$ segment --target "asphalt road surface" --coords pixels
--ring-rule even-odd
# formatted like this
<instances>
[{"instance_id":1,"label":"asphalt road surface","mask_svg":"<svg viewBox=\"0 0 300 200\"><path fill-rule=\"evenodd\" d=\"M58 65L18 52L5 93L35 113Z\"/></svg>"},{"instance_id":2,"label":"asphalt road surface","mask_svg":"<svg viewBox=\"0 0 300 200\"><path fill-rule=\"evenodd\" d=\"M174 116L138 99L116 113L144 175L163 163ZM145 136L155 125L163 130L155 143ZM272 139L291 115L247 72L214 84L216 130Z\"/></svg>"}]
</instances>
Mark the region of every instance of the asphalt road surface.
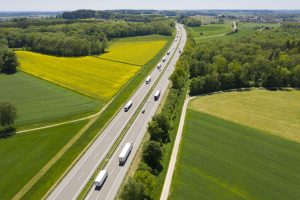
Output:
<instances>
[{"instance_id":1,"label":"asphalt road surface","mask_svg":"<svg viewBox=\"0 0 300 200\"><path fill-rule=\"evenodd\" d=\"M76 199L101 162L105 157L129 121L132 116L138 108L147 94L151 89L154 83L158 78L164 67L168 67L158 84L153 93L159 88L164 93L169 83L169 77L173 71L175 64L179 57L178 49L174 52L180 40L176 38L170 48L171 55L167 56L167 61L162 63L161 70L154 68L150 75L152 80L149 84L142 83L132 96L133 105L128 112L124 112L123 108L118 112L114 118L105 129L63 179L58 185L50 194L47 199L65 200ZM108 169L108 177L101 190L91 190L88 195L88 199L114 199L119 187L120 186L132 159L146 131L147 122L150 120L158 106L161 99L154 103L153 96L155 94L151 94L150 99L146 101L145 108L146 112L143 114L139 114L121 143L105 168ZM134 146L130 155L126 163L123 167L119 167L117 159L121 149L128 140L134 143ZM182 38L178 48L183 49L186 39L186 34L183 28L179 24L175 27L180 31L179 37ZM175 53L174 57L168 66L166 66L171 56Z\"/></svg>"},{"instance_id":2,"label":"asphalt road surface","mask_svg":"<svg viewBox=\"0 0 300 200\"><path fill-rule=\"evenodd\" d=\"M161 90L161 93L164 94L168 88L169 82L169 78L173 71L176 63L180 55L179 53L179 49L183 50L186 40L186 34L184 29L180 30L181 34L181 40L179 46L166 71L150 96L143 108L146 112L144 114L140 113L134 122L131 126L126 135L122 141L104 169L108 170L108 177L101 189L97 189L93 186L89 192L86 199L90 199L93 200L97 199L110 200L115 199L116 196L124 178L137 151L147 130L147 125L155 113L162 99L162 96L158 101L154 101L154 94L157 90ZM119 166L118 157L123 148L127 142L133 142L133 148L124 166Z\"/></svg>"}]
</instances>

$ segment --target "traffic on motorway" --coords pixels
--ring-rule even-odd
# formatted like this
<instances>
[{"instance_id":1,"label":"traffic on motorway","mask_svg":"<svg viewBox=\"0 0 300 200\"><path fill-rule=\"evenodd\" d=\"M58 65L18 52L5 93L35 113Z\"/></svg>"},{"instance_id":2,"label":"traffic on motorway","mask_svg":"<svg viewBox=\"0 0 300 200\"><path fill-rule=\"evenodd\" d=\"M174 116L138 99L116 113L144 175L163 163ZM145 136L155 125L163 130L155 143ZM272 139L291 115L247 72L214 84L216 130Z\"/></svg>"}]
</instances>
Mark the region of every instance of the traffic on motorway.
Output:
<instances>
[{"instance_id":1,"label":"traffic on motorway","mask_svg":"<svg viewBox=\"0 0 300 200\"><path fill-rule=\"evenodd\" d=\"M166 57L166 62L161 61L161 63L170 62L169 65L165 65L166 70L163 75L163 76L159 82L155 87L152 93L145 104L142 109L142 115L138 116L133 123L120 144L104 169L109 171L109 175L102 187L100 191L96 189L95 185L92 187L86 197L86 199L114 199L116 196L125 176L136 153L139 148L141 143L144 136L147 131L147 124L151 119L154 115L161 101L161 95L163 95L167 89L169 84L169 77L173 71L175 66L176 62L180 55L179 51L184 48L185 40L184 38L181 42L177 42L178 46L175 46ZM125 161L123 165L118 165L118 155L120 155L123 150L124 145L129 142L132 143L132 148L128 154ZM173 52L174 57L170 56ZM186 36L184 32L183 38ZM182 34L178 34L179 36ZM145 81L145 85L147 84Z\"/></svg>"},{"instance_id":2,"label":"traffic on motorway","mask_svg":"<svg viewBox=\"0 0 300 200\"><path fill-rule=\"evenodd\" d=\"M106 166L95 178L93 187L90 190L86 198L89 199L113 199L116 194L134 155L140 145L143 136L146 131L146 127L147 123L154 114L161 100L160 96L166 91L169 83L169 78L174 68L176 62L179 57L178 48L182 49L185 43L185 39L181 41L178 37L177 41L174 41L166 55L157 66L149 75L145 80L144 84L140 85L123 108L119 111L94 142L86 151L78 161L57 186L49 195L47 199L76 199L82 190L93 175L98 167L121 134L123 130L140 105L144 102L142 109L142 114L135 119ZM130 148L122 154L122 150L126 147L126 143L131 143ZM180 25L176 25L177 31L182 30ZM150 91L152 93L148 99L145 99ZM122 155L123 164L120 164L120 156ZM182 36L181 31L176 35ZM114 188L113 192L110 188Z\"/></svg>"}]
</instances>

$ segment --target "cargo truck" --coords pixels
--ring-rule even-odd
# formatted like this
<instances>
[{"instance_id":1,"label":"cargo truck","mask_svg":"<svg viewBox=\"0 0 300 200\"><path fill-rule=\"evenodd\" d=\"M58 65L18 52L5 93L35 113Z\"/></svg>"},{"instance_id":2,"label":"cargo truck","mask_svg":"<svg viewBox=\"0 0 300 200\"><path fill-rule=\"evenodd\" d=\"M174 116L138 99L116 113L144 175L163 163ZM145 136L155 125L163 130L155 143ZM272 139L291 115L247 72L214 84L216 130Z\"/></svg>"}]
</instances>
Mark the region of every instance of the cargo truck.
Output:
<instances>
[{"instance_id":1,"label":"cargo truck","mask_svg":"<svg viewBox=\"0 0 300 200\"><path fill-rule=\"evenodd\" d=\"M169 52L168 50L167 55L170 55L170 51Z\"/></svg>"},{"instance_id":2,"label":"cargo truck","mask_svg":"<svg viewBox=\"0 0 300 200\"><path fill-rule=\"evenodd\" d=\"M151 81L151 76L148 76L145 82L147 83L145 84L149 84Z\"/></svg>"},{"instance_id":3,"label":"cargo truck","mask_svg":"<svg viewBox=\"0 0 300 200\"><path fill-rule=\"evenodd\" d=\"M154 101L157 101L159 98L161 93L160 90L157 90L155 94L154 95Z\"/></svg>"},{"instance_id":4,"label":"cargo truck","mask_svg":"<svg viewBox=\"0 0 300 200\"><path fill-rule=\"evenodd\" d=\"M95 186L99 188L100 187L103 185L108 175L108 174L107 170L101 170L96 178L94 184L95 182Z\"/></svg>"},{"instance_id":5,"label":"cargo truck","mask_svg":"<svg viewBox=\"0 0 300 200\"><path fill-rule=\"evenodd\" d=\"M126 143L119 156L119 165L124 165L133 147L133 143L129 142L130 143Z\"/></svg>"},{"instance_id":6,"label":"cargo truck","mask_svg":"<svg viewBox=\"0 0 300 200\"><path fill-rule=\"evenodd\" d=\"M160 69L162 65L161 64L160 62L157 66L157 69Z\"/></svg>"},{"instance_id":7,"label":"cargo truck","mask_svg":"<svg viewBox=\"0 0 300 200\"><path fill-rule=\"evenodd\" d=\"M163 60L161 61L165 62L166 61L166 57L163 57Z\"/></svg>"},{"instance_id":8,"label":"cargo truck","mask_svg":"<svg viewBox=\"0 0 300 200\"><path fill-rule=\"evenodd\" d=\"M131 107L133 103L134 102L130 101L125 105L124 109L126 113Z\"/></svg>"}]
</instances>

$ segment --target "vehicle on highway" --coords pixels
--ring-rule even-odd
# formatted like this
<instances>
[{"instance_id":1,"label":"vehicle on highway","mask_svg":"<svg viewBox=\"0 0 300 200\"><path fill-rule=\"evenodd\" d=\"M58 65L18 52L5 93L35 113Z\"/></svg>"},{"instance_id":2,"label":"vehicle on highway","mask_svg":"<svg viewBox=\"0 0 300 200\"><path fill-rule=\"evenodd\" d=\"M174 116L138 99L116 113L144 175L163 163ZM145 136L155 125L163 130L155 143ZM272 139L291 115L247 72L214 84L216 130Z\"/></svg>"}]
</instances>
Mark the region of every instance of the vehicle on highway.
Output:
<instances>
[{"instance_id":1,"label":"vehicle on highway","mask_svg":"<svg viewBox=\"0 0 300 200\"><path fill-rule=\"evenodd\" d=\"M104 183L108 175L108 171L106 170L101 170L96 178L94 184L95 182L95 186L98 188L101 187Z\"/></svg>"},{"instance_id":2,"label":"vehicle on highway","mask_svg":"<svg viewBox=\"0 0 300 200\"><path fill-rule=\"evenodd\" d=\"M133 143L129 142L130 143L126 143L119 156L119 165L124 165L133 147Z\"/></svg>"},{"instance_id":3,"label":"vehicle on highway","mask_svg":"<svg viewBox=\"0 0 300 200\"><path fill-rule=\"evenodd\" d=\"M180 48L179 51L180 54L182 52Z\"/></svg>"},{"instance_id":4,"label":"vehicle on highway","mask_svg":"<svg viewBox=\"0 0 300 200\"><path fill-rule=\"evenodd\" d=\"M161 64L160 62L157 66L157 69L160 69L162 65Z\"/></svg>"},{"instance_id":5,"label":"vehicle on highway","mask_svg":"<svg viewBox=\"0 0 300 200\"><path fill-rule=\"evenodd\" d=\"M145 109L143 109L141 113L144 114L145 113Z\"/></svg>"},{"instance_id":6,"label":"vehicle on highway","mask_svg":"<svg viewBox=\"0 0 300 200\"><path fill-rule=\"evenodd\" d=\"M170 51L169 52L168 50L167 55L170 55Z\"/></svg>"},{"instance_id":7,"label":"vehicle on highway","mask_svg":"<svg viewBox=\"0 0 300 200\"><path fill-rule=\"evenodd\" d=\"M131 107L133 103L134 102L130 101L125 105L124 109L126 113Z\"/></svg>"},{"instance_id":8,"label":"vehicle on highway","mask_svg":"<svg viewBox=\"0 0 300 200\"><path fill-rule=\"evenodd\" d=\"M167 58L165 57L163 57L162 61L165 62Z\"/></svg>"},{"instance_id":9,"label":"vehicle on highway","mask_svg":"<svg viewBox=\"0 0 300 200\"><path fill-rule=\"evenodd\" d=\"M154 95L154 101L157 101L159 99L161 92L160 90L157 90Z\"/></svg>"},{"instance_id":10,"label":"vehicle on highway","mask_svg":"<svg viewBox=\"0 0 300 200\"><path fill-rule=\"evenodd\" d=\"M151 81L151 76L148 76L145 82L147 83L145 84L149 84Z\"/></svg>"}]
</instances>

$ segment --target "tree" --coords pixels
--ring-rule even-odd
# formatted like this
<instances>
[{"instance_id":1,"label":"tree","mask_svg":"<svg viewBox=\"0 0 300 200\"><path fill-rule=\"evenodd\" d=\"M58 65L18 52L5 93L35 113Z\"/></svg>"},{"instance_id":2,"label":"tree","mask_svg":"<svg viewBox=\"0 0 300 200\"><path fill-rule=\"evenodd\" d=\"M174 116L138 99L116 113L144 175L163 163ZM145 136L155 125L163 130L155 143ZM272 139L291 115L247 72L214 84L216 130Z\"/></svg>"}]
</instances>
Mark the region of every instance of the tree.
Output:
<instances>
[{"instance_id":1,"label":"tree","mask_svg":"<svg viewBox=\"0 0 300 200\"><path fill-rule=\"evenodd\" d=\"M149 141L144 147L143 151L143 155L142 156L145 162L146 163L153 169L158 169L159 165L160 165L160 161L162 157L162 151L161 147L159 143L154 141Z\"/></svg>"},{"instance_id":2,"label":"tree","mask_svg":"<svg viewBox=\"0 0 300 200\"><path fill-rule=\"evenodd\" d=\"M6 127L11 127L14 123L14 122L17 117L17 112L15 107L9 102L0 102L0 122L1 126Z\"/></svg>"},{"instance_id":3,"label":"tree","mask_svg":"<svg viewBox=\"0 0 300 200\"><path fill-rule=\"evenodd\" d=\"M294 87L300 87L300 64L298 65L294 68L294 69L292 73L293 80L292 80L293 82L292 83Z\"/></svg>"},{"instance_id":4,"label":"tree","mask_svg":"<svg viewBox=\"0 0 300 200\"><path fill-rule=\"evenodd\" d=\"M158 125L158 126L162 131L160 133L160 137L161 141L165 143L166 142L169 140L169 136L170 124L168 119L166 115L161 113L157 115L156 114L153 118L153 121L156 121Z\"/></svg>"},{"instance_id":5,"label":"tree","mask_svg":"<svg viewBox=\"0 0 300 200\"><path fill-rule=\"evenodd\" d=\"M161 142L161 136L163 133L163 131L159 126L157 121L151 120L153 121L149 122L148 127L148 131L150 135L151 138L149 139Z\"/></svg>"},{"instance_id":6,"label":"tree","mask_svg":"<svg viewBox=\"0 0 300 200\"><path fill-rule=\"evenodd\" d=\"M144 199L146 195L145 194L145 190L144 185L140 182L135 181L133 178L130 178L128 182L125 185L120 195L120 198L123 200L142 200Z\"/></svg>"},{"instance_id":7,"label":"tree","mask_svg":"<svg viewBox=\"0 0 300 200\"><path fill-rule=\"evenodd\" d=\"M145 187L145 193L148 195L146 196L150 196L151 191L153 190L156 185L156 177L147 170L139 170L135 173L134 177L136 181L142 183Z\"/></svg>"}]
</instances>

